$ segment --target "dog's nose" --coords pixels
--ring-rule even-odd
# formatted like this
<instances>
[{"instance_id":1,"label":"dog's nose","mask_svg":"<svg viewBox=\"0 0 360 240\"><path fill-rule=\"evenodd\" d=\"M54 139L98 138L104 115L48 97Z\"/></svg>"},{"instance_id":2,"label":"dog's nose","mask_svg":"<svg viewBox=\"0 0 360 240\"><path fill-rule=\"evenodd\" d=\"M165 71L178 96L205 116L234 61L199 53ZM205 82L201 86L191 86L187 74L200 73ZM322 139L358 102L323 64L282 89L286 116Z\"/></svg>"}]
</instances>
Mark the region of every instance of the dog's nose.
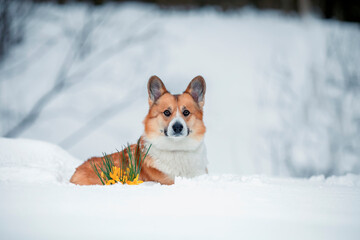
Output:
<instances>
[{"instance_id":1,"label":"dog's nose","mask_svg":"<svg viewBox=\"0 0 360 240\"><path fill-rule=\"evenodd\" d=\"M175 133L178 134L176 133L181 133L182 129L183 129L183 125L181 123L177 122L175 122L175 123L172 127Z\"/></svg>"}]
</instances>

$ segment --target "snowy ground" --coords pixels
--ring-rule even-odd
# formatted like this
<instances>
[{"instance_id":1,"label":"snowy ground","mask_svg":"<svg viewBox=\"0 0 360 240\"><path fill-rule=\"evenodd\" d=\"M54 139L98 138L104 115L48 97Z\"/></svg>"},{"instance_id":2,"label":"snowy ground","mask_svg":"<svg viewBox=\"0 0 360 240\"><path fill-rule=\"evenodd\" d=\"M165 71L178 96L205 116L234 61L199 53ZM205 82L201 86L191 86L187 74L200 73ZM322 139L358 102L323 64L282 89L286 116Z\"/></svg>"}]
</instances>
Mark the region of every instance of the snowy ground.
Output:
<instances>
[{"instance_id":1,"label":"snowy ground","mask_svg":"<svg viewBox=\"0 0 360 240\"><path fill-rule=\"evenodd\" d=\"M79 161L60 148L51 144L38 141L20 139L16 140L1 138L0 143L0 234L2 239L84 239L97 239L112 238L116 236L120 239L217 239L358 239L360 235L360 176L350 174L340 177L332 177L325 179L322 175L308 179L275 178L262 176L211 175L190 179L176 179L175 185L163 186L153 183L145 183L138 186L117 185L109 186L90 186L84 187L72 185L68 181Z\"/></svg>"}]
</instances>

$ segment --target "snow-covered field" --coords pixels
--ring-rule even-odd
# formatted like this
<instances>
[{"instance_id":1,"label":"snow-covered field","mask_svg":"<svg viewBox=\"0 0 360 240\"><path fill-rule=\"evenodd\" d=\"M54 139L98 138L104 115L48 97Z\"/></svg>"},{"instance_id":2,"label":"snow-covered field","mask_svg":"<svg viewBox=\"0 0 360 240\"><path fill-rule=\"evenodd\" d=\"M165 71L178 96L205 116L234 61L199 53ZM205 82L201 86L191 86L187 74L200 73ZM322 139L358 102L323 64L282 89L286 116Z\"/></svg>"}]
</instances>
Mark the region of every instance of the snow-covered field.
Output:
<instances>
[{"instance_id":1,"label":"snow-covered field","mask_svg":"<svg viewBox=\"0 0 360 240\"><path fill-rule=\"evenodd\" d=\"M104 238L129 239L316 239L360 239L360 67L360 29L358 24L325 21L311 17L284 16L276 12L260 12L250 9L224 13L209 9L189 11L162 11L150 5L134 4L108 4L94 9L82 4L72 4L64 6L37 4L27 22L25 40L13 49L7 59L0 66L0 136L4 136L26 116L39 99L41 110L33 124L17 135L20 139L0 138L0 239L97 239ZM147 111L147 79L156 73L172 93L182 92L193 77L202 74L207 82L205 110L206 138L210 174L193 179L177 179L173 186L145 183L138 186L76 186L67 182L77 166L88 157L112 152L127 142L135 142L143 130L142 121ZM51 93L52 87L62 82L64 86Z\"/></svg>"},{"instance_id":2,"label":"snow-covered field","mask_svg":"<svg viewBox=\"0 0 360 240\"><path fill-rule=\"evenodd\" d=\"M176 179L175 185L168 186L152 183L146 183L136 186L121 185L103 186L77 186L69 183L68 180L79 161L60 148L51 144L38 141L21 139L15 140L1 138L0 143L0 233L1 239L102 239L106 238L129 239L260 239L358 239L360 235L360 176L350 174L340 177L332 177L325 179L322 175L308 179L275 178L262 176L211 175L190 179Z\"/></svg>"}]
</instances>

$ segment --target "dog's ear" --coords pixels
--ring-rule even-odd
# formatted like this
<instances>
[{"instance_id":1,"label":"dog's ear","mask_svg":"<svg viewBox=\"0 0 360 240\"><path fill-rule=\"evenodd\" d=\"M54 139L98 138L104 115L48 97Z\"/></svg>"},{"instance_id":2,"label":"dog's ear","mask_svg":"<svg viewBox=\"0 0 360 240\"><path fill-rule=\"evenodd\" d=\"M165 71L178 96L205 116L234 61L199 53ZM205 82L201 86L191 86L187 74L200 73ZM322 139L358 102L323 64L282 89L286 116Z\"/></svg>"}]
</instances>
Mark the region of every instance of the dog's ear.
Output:
<instances>
[{"instance_id":1,"label":"dog's ear","mask_svg":"<svg viewBox=\"0 0 360 240\"><path fill-rule=\"evenodd\" d=\"M189 93L193 98L199 105L202 108L204 105L204 98L206 90L206 84L204 78L201 76L197 76L190 82L185 92Z\"/></svg>"},{"instance_id":2,"label":"dog's ear","mask_svg":"<svg viewBox=\"0 0 360 240\"><path fill-rule=\"evenodd\" d=\"M159 98L165 93L168 92L163 83L158 77L154 75L155 76L150 77L149 81L148 82L148 86L149 102L150 106Z\"/></svg>"}]
</instances>

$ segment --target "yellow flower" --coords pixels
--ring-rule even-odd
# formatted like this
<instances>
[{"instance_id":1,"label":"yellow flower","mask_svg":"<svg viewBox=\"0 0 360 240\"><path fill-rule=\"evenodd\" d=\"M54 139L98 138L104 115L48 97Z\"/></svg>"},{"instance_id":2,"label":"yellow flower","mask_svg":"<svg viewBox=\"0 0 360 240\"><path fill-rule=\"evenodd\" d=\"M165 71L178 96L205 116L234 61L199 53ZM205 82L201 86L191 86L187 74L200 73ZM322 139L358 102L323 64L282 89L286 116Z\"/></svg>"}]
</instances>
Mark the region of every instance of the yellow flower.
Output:
<instances>
[{"instance_id":1,"label":"yellow flower","mask_svg":"<svg viewBox=\"0 0 360 240\"><path fill-rule=\"evenodd\" d=\"M114 174L119 175L120 175L120 168L119 168L115 166L114 166L112 170L113 173L114 171Z\"/></svg>"},{"instance_id":2,"label":"yellow flower","mask_svg":"<svg viewBox=\"0 0 360 240\"><path fill-rule=\"evenodd\" d=\"M100 176L104 179L105 185L112 185L118 182L120 182L123 184L133 185L137 185L143 183L143 181L139 180L139 175L137 175L135 179L131 180L129 180L130 176L130 169L128 166L126 169L122 170L121 168L114 166L113 166L111 170L111 172L109 172L109 178L111 179L107 179L106 174L105 176L104 172L101 172Z\"/></svg>"},{"instance_id":3,"label":"yellow flower","mask_svg":"<svg viewBox=\"0 0 360 240\"><path fill-rule=\"evenodd\" d=\"M127 181L125 182L129 185L138 185L144 182L140 180L138 180L139 176L138 174L135 179L132 181Z\"/></svg>"},{"instance_id":4,"label":"yellow flower","mask_svg":"<svg viewBox=\"0 0 360 240\"><path fill-rule=\"evenodd\" d=\"M115 166L114 167L113 165L112 170L109 174L109 177L116 182L119 182L120 180L120 168L119 168ZM102 171L101 175L104 179L103 175L104 176L103 172Z\"/></svg>"},{"instance_id":5,"label":"yellow flower","mask_svg":"<svg viewBox=\"0 0 360 240\"><path fill-rule=\"evenodd\" d=\"M126 175L124 175L122 180L124 181L122 182L126 182L128 178L128 176Z\"/></svg>"},{"instance_id":6,"label":"yellow flower","mask_svg":"<svg viewBox=\"0 0 360 240\"><path fill-rule=\"evenodd\" d=\"M116 183L115 182L114 180L109 180L108 181L107 180L105 184L107 185L111 185Z\"/></svg>"},{"instance_id":7,"label":"yellow flower","mask_svg":"<svg viewBox=\"0 0 360 240\"><path fill-rule=\"evenodd\" d=\"M114 171L109 173L109 176L114 180L117 182L121 180L119 180L119 175L118 175L116 170Z\"/></svg>"}]
</instances>

